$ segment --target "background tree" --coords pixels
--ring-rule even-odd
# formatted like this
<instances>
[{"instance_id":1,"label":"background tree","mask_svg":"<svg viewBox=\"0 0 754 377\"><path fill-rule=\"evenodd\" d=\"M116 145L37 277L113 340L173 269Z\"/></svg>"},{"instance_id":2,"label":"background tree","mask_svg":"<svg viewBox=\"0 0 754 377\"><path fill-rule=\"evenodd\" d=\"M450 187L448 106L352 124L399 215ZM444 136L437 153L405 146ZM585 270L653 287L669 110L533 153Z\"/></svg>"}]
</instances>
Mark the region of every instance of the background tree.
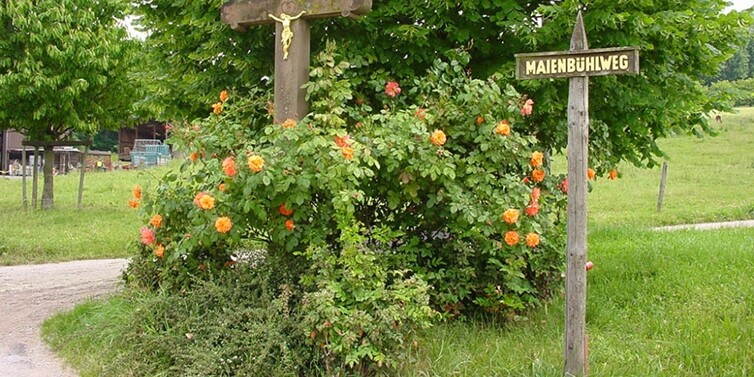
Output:
<instances>
[{"instance_id":1,"label":"background tree","mask_svg":"<svg viewBox=\"0 0 754 377\"><path fill-rule=\"evenodd\" d=\"M635 77L606 77L592 79L591 128L592 164L602 171L623 160L650 167L662 152L654 142L672 129L699 132L707 130L706 114L713 109L723 109L727 102L704 95L703 78L717 75L720 64L733 54L742 42L750 17L747 13L731 12L723 15L725 0L696 0L669 2L617 2L610 0L575 1L477 0L444 1L374 0L372 10L360 20L340 18L312 21L312 52L321 51L326 40L336 41L343 56L356 66L349 81L357 88L357 99L370 104L379 104L372 94L389 79L406 83L421 77L435 58L451 56L456 48L466 49L472 58L465 68L482 79L498 71L512 81L515 53L567 49L577 8L583 6L590 48L633 45L641 47L642 74ZM222 0L200 0L190 1L154 0L139 6L143 26L153 32L148 40L153 58L160 68L152 73L170 88L160 88L162 96L152 98L161 102L172 118L192 118L206 113L215 93L226 88L235 88L240 94L263 81L265 88L273 88L262 78L273 76L273 27L253 26L243 34L232 30L218 20ZM567 80L515 82L518 90L534 99L537 111L527 124L550 149L563 149L566 144L566 126Z\"/></svg>"},{"instance_id":2,"label":"background tree","mask_svg":"<svg viewBox=\"0 0 754 377\"><path fill-rule=\"evenodd\" d=\"M750 77L750 60L748 48L748 44L743 46L729 59L723 63L719 74L716 80L725 80L732 81L744 79Z\"/></svg>"},{"instance_id":3,"label":"background tree","mask_svg":"<svg viewBox=\"0 0 754 377\"><path fill-rule=\"evenodd\" d=\"M128 79L129 59L138 43L126 40L126 32L116 21L123 18L127 3L119 0L12 0L0 4L0 24L2 28L0 39L0 127L15 129L24 134L27 140L54 141L67 138L75 131L92 134L100 128L114 128L128 115L135 88ZM46 209L53 207L53 174L54 156L52 147L44 147L44 187L41 208Z\"/></svg>"}]
</instances>

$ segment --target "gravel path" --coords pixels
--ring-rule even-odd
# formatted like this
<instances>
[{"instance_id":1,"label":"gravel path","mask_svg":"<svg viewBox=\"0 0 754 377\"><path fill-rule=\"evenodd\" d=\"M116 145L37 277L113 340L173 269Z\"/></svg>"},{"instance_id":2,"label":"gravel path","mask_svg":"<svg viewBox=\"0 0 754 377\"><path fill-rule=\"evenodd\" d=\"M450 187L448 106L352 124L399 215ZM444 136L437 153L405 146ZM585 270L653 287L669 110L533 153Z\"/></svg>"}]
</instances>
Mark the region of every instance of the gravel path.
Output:
<instances>
[{"instance_id":1,"label":"gravel path","mask_svg":"<svg viewBox=\"0 0 754 377\"><path fill-rule=\"evenodd\" d=\"M120 274L127 264L125 258L115 260L87 260L52 264L0 267L0 377L75 377L76 373L62 363L41 340L40 327L43 321L55 313L71 309L74 305L92 297L100 296L116 289Z\"/></svg>"},{"instance_id":2,"label":"gravel path","mask_svg":"<svg viewBox=\"0 0 754 377\"><path fill-rule=\"evenodd\" d=\"M745 220L743 221L720 222L716 223L706 223L694 224L682 225L668 226L653 228L654 230L663 231L685 230L689 229L698 230L711 230L725 228L733 228L750 227L754 227L754 220Z\"/></svg>"}]
</instances>

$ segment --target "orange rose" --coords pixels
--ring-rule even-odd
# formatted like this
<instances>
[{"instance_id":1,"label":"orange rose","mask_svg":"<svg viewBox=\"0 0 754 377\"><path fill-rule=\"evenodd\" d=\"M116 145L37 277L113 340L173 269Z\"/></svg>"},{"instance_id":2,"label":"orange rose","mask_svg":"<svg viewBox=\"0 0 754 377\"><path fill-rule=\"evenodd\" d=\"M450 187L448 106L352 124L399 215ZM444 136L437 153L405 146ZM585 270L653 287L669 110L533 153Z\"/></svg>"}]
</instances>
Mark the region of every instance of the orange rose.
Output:
<instances>
[{"instance_id":1,"label":"orange rose","mask_svg":"<svg viewBox=\"0 0 754 377\"><path fill-rule=\"evenodd\" d=\"M608 175L608 179L613 180L617 179L618 175L618 173L616 169L613 169L609 171Z\"/></svg>"},{"instance_id":2,"label":"orange rose","mask_svg":"<svg viewBox=\"0 0 754 377\"><path fill-rule=\"evenodd\" d=\"M539 167L542 165L543 161L543 153L536 151L538 152L533 152L531 156L530 163L534 168Z\"/></svg>"},{"instance_id":3,"label":"orange rose","mask_svg":"<svg viewBox=\"0 0 754 377\"><path fill-rule=\"evenodd\" d=\"M476 119L476 123L477 125L481 125L485 120L482 116L478 116Z\"/></svg>"},{"instance_id":4,"label":"orange rose","mask_svg":"<svg viewBox=\"0 0 754 377\"><path fill-rule=\"evenodd\" d=\"M155 241L155 232L151 229L147 227L142 227L140 230L141 238L141 242L146 245L152 245Z\"/></svg>"},{"instance_id":5,"label":"orange rose","mask_svg":"<svg viewBox=\"0 0 754 377\"><path fill-rule=\"evenodd\" d=\"M531 200L534 202L538 202L540 198L541 194L541 190L539 187L535 187L532 189L531 196Z\"/></svg>"},{"instance_id":6,"label":"orange rose","mask_svg":"<svg viewBox=\"0 0 754 377\"><path fill-rule=\"evenodd\" d=\"M225 192L227 188L225 183L220 183L218 186L219 191L224 192Z\"/></svg>"},{"instance_id":7,"label":"orange rose","mask_svg":"<svg viewBox=\"0 0 754 377\"><path fill-rule=\"evenodd\" d=\"M507 245L512 246L516 245L520 241L520 237L518 233L515 231L508 231L507 233L506 231L504 238Z\"/></svg>"},{"instance_id":8,"label":"orange rose","mask_svg":"<svg viewBox=\"0 0 754 377\"><path fill-rule=\"evenodd\" d=\"M536 182L541 182L543 181L545 177L545 173L544 170L538 169L534 169L532 172L532 179Z\"/></svg>"},{"instance_id":9,"label":"orange rose","mask_svg":"<svg viewBox=\"0 0 754 377\"><path fill-rule=\"evenodd\" d=\"M558 186L558 190L559 188L563 193L567 193L569 185L568 180L566 177Z\"/></svg>"},{"instance_id":10,"label":"orange rose","mask_svg":"<svg viewBox=\"0 0 754 377\"><path fill-rule=\"evenodd\" d=\"M163 222L163 218L161 215L157 214L156 214L150 219L149 223L155 228L159 228L161 227Z\"/></svg>"},{"instance_id":11,"label":"orange rose","mask_svg":"<svg viewBox=\"0 0 754 377\"><path fill-rule=\"evenodd\" d=\"M227 157L224 161L223 159L222 168L223 170L228 176L232 177L237 174L236 165L235 167L235 162L232 157Z\"/></svg>"},{"instance_id":12,"label":"orange rose","mask_svg":"<svg viewBox=\"0 0 754 377\"><path fill-rule=\"evenodd\" d=\"M132 208L134 208L134 209L139 207L140 203L138 200L134 199L128 201L128 205Z\"/></svg>"},{"instance_id":13,"label":"orange rose","mask_svg":"<svg viewBox=\"0 0 754 377\"><path fill-rule=\"evenodd\" d=\"M218 102L212 105L213 111L213 113L218 115L222 112L223 108L223 106L222 102Z\"/></svg>"},{"instance_id":14,"label":"orange rose","mask_svg":"<svg viewBox=\"0 0 754 377\"><path fill-rule=\"evenodd\" d=\"M596 172L593 169L589 168L587 170L587 178L590 180L594 180L596 176Z\"/></svg>"},{"instance_id":15,"label":"orange rose","mask_svg":"<svg viewBox=\"0 0 754 377\"><path fill-rule=\"evenodd\" d=\"M295 222L291 219L287 219L285 222L285 226L289 231L293 231L295 226L294 223Z\"/></svg>"},{"instance_id":16,"label":"orange rose","mask_svg":"<svg viewBox=\"0 0 754 377\"><path fill-rule=\"evenodd\" d=\"M215 226L216 230L220 233L228 233L231 229L233 225L231 219L227 217L220 217L215 221Z\"/></svg>"},{"instance_id":17,"label":"orange rose","mask_svg":"<svg viewBox=\"0 0 754 377\"><path fill-rule=\"evenodd\" d=\"M196 161L198 159L199 155L197 152L192 152L189 156L189 158L192 163Z\"/></svg>"},{"instance_id":18,"label":"orange rose","mask_svg":"<svg viewBox=\"0 0 754 377\"><path fill-rule=\"evenodd\" d=\"M525 212L527 216L532 217L537 215L540 207L538 203L535 202L526 207Z\"/></svg>"},{"instance_id":19,"label":"orange rose","mask_svg":"<svg viewBox=\"0 0 754 377\"><path fill-rule=\"evenodd\" d=\"M350 146L352 142L352 141L349 135L342 136L344 137L336 136L334 137L334 141L338 147L343 147Z\"/></svg>"},{"instance_id":20,"label":"orange rose","mask_svg":"<svg viewBox=\"0 0 754 377\"><path fill-rule=\"evenodd\" d=\"M507 209L502 216L503 220L507 223L512 224L516 223L518 220L519 215L519 211L515 209Z\"/></svg>"},{"instance_id":21,"label":"orange rose","mask_svg":"<svg viewBox=\"0 0 754 377\"><path fill-rule=\"evenodd\" d=\"M223 102L227 101L228 97L228 93L227 90L224 90L220 92L219 97L220 101Z\"/></svg>"},{"instance_id":22,"label":"orange rose","mask_svg":"<svg viewBox=\"0 0 754 377\"><path fill-rule=\"evenodd\" d=\"M345 146L347 147L343 147L341 151L343 156L348 160L354 159L353 158L353 150L351 147Z\"/></svg>"},{"instance_id":23,"label":"orange rose","mask_svg":"<svg viewBox=\"0 0 754 377\"><path fill-rule=\"evenodd\" d=\"M502 121L498 123L495 129L495 132L500 135L505 136L510 136L511 128L507 121L506 120L502 120Z\"/></svg>"},{"instance_id":24,"label":"orange rose","mask_svg":"<svg viewBox=\"0 0 754 377\"><path fill-rule=\"evenodd\" d=\"M524 104L521 111L522 116L526 116L531 115L532 111L532 107L534 103L534 101L530 99L527 99Z\"/></svg>"},{"instance_id":25,"label":"orange rose","mask_svg":"<svg viewBox=\"0 0 754 377\"><path fill-rule=\"evenodd\" d=\"M419 118L420 120L424 120L426 117L426 113L425 109L421 108L417 108L416 112L415 113L415 117Z\"/></svg>"},{"instance_id":26,"label":"orange rose","mask_svg":"<svg viewBox=\"0 0 754 377\"><path fill-rule=\"evenodd\" d=\"M212 196L205 194L199 200L199 204L200 208L207 210L214 208L215 204L215 200Z\"/></svg>"},{"instance_id":27,"label":"orange rose","mask_svg":"<svg viewBox=\"0 0 754 377\"><path fill-rule=\"evenodd\" d=\"M137 185L133 188L132 193L133 197L136 199L141 199L142 195L142 190L141 186Z\"/></svg>"},{"instance_id":28,"label":"orange rose","mask_svg":"<svg viewBox=\"0 0 754 377\"><path fill-rule=\"evenodd\" d=\"M285 203L282 203L279 208L279 212L284 216L289 216L293 214L294 210L292 209L287 208L285 205Z\"/></svg>"},{"instance_id":29,"label":"orange rose","mask_svg":"<svg viewBox=\"0 0 754 377\"><path fill-rule=\"evenodd\" d=\"M155 248L154 251L155 255L159 258L163 258L165 249L162 245L158 244Z\"/></svg>"},{"instance_id":30,"label":"orange rose","mask_svg":"<svg viewBox=\"0 0 754 377\"><path fill-rule=\"evenodd\" d=\"M254 172L260 172L262 169L265 163L264 159L261 156L257 155L253 155L249 157L248 156L247 163L248 167Z\"/></svg>"},{"instance_id":31,"label":"orange rose","mask_svg":"<svg viewBox=\"0 0 754 377\"><path fill-rule=\"evenodd\" d=\"M527 234L525 239L526 243L527 246L532 248L538 246L540 243L540 236L537 234L532 232Z\"/></svg>"},{"instance_id":32,"label":"orange rose","mask_svg":"<svg viewBox=\"0 0 754 377\"><path fill-rule=\"evenodd\" d=\"M295 120L291 119L288 119L284 121L282 125L282 128L287 129L294 128L296 124Z\"/></svg>"},{"instance_id":33,"label":"orange rose","mask_svg":"<svg viewBox=\"0 0 754 377\"><path fill-rule=\"evenodd\" d=\"M431 133L431 134L429 139L431 143L437 146L441 146L445 144L447 139L445 133L441 130L436 130Z\"/></svg>"},{"instance_id":34,"label":"orange rose","mask_svg":"<svg viewBox=\"0 0 754 377\"><path fill-rule=\"evenodd\" d=\"M199 192L199 193L195 195L193 202L197 207L201 208L201 204L200 200L201 200L203 196L207 195L207 193L205 192Z\"/></svg>"}]
</instances>

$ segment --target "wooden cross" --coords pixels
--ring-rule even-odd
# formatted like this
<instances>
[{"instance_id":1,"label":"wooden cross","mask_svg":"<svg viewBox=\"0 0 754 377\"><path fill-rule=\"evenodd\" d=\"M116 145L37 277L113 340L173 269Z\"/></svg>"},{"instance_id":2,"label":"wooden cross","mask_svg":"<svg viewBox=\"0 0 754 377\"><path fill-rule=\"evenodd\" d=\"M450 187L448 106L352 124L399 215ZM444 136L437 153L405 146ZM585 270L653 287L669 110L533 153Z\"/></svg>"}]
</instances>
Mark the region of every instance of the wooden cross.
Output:
<instances>
[{"instance_id":1,"label":"wooden cross","mask_svg":"<svg viewBox=\"0 0 754 377\"><path fill-rule=\"evenodd\" d=\"M579 11L570 44L570 52L548 52L516 55L516 75L518 79L528 79L562 77L570 77L568 113L568 180L566 274L566 300L565 337L564 351L566 376L585 376L587 372L588 354L585 326L586 304L587 206L586 202L588 157L589 105L588 89L590 76L639 73L639 49L634 47L598 49L589 50L581 11Z\"/></svg>"},{"instance_id":2,"label":"wooden cross","mask_svg":"<svg viewBox=\"0 0 754 377\"><path fill-rule=\"evenodd\" d=\"M310 58L310 32L309 19L342 16L357 18L371 9L372 0L231 0L223 5L221 12L221 20L235 30L244 31L249 25L276 24L274 90L275 122L281 122L287 119L299 120L307 114L308 108L305 98L305 91L301 87L308 81Z\"/></svg>"}]
</instances>

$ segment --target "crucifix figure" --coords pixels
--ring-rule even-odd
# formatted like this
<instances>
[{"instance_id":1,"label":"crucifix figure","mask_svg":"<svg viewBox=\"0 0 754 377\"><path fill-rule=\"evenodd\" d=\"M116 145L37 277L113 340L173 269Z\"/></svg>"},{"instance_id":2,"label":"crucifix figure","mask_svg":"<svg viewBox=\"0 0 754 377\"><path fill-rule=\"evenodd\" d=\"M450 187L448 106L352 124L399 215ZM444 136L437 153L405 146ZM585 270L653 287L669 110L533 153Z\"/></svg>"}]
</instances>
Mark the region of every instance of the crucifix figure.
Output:
<instances>
[{"instance_id":1,"label":"crucifix figure","mask_svg":"<svg viewBox=\"0 0 754 377\"><path fill-rule=\"evenodd\" d=\"M269 15L270 18L282 24L283 30L281 37L281 41L283 49L283 60L288 60L289 50L294 34L291 30L291 21L295 20L301 17L306 11L302 11L296 16L290 16L284 13L281 14L279 18L270 13Z\"/></svg>"},{"instance_id":2,"label":"crucifix figure","mask_svg":"<svg viewBox=\"0 0 754 377\"><path fill-rule=\"evenodd\" d=\"M343 16L356 18L371 10L372 0L231 0L223 5L220 18L233 29L241 31L252 25L276 24L275 45L275 68L274 81L275 85L274 118L276 122L282 122L288 119L300 120L309 112L302 86L308 81L310 57L310 28L308 20L312 19Z\"/></svg>"}]
</instances>

